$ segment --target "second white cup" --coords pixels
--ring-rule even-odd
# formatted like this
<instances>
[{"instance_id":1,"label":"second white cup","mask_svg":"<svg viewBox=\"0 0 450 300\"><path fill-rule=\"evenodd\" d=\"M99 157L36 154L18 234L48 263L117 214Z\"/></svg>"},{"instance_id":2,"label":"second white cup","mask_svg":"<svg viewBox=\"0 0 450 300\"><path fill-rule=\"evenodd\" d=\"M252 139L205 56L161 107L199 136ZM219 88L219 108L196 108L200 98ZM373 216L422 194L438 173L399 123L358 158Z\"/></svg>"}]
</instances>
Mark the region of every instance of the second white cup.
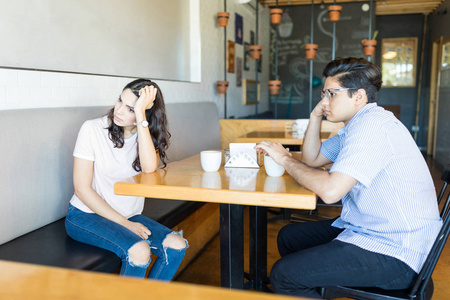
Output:
<instances>
[{"instance_id":1,"label":"second white cup","mask_svg":"<svg viewBox=\"0 0 450 300\"><path fill-rule=\"evenodd\" d=\"M279 177L283 175L285 170L284 167L278 164L269 156L264 156L264 164L265 170L268 176L275 177Z\"/></svg>"},{"instance_id":2,"label":"second white cup","mask_svg":"<svg viewBox=\"0 0 450 300\"><path fill-rule=\"evenodd\" d=\"M219 170L221 164L222 158L222 151L219 151L209 150L207 151L201 151L200 155L201 157L201 164L204 171L209 172L215 172Z\"/></svg>"}]
</instances>

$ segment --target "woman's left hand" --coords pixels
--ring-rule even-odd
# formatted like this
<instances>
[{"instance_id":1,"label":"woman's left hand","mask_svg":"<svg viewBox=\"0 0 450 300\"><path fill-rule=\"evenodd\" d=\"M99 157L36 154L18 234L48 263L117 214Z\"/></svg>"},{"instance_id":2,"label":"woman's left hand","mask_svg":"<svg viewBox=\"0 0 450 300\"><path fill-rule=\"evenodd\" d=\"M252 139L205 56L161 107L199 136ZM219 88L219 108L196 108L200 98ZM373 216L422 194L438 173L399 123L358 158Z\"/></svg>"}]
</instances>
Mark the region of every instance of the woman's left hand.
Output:
<instances>
[{"instance_id":1,"label":"woman's left hand","mask_svg":"<svg viewBox=\"0 0 450 300\"><path fill-rule=\"evenodd\" d=\"M135 112L140 111L145 112L145 110L152 108L153 105L156 98L157 89L153 86L146 86L140 90L139 93L140 97L137 100L134 107Z\"/></svg>"}]
</instances>

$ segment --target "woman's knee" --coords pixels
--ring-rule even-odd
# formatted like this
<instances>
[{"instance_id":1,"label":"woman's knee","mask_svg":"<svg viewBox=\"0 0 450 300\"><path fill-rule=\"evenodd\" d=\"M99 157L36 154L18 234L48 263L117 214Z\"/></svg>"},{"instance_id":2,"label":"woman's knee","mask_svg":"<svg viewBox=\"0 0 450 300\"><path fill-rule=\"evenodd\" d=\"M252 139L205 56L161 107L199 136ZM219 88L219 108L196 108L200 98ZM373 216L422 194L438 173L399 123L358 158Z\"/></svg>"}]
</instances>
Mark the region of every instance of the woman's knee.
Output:
<instances>
[{"instance_id":1,"label":"woman's knee","mask_svg":"<svg viewBox=\"0 0 450 300\"><path fill-rule=\"evenodd\" d=\"M131 247L128 251L128 257L129 261L135 265L146 265L149 263L150 259L151 252L149 244L145 241L143 241L137 243Z\"/></svg>"},{"instance_id":2,"label":"woman's knee","mask_svg":"<svg viewBox=\"0 0 450 300\"><path fill-rule=\"evenodd\" d=\"M163 241L162 245L167 248L169 248L179 250L184 249L187 247L186 240L180 235L176 233L169 233Z\"/></svg>"}]
</instances>

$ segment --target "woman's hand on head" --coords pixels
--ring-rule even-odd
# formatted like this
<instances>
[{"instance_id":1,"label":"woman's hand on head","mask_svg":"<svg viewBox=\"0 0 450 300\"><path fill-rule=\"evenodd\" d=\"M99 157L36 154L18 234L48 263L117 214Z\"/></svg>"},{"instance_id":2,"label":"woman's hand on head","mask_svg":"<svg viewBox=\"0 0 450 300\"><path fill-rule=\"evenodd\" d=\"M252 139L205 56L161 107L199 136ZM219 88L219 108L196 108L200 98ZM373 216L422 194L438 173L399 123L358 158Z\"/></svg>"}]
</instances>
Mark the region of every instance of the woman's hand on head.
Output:
<instances>
[{"instance_id":1,"label":"woman's hand on head","mask_svg":"<svg viewBox=\"0 0 450 300\"><path fill-rule=\"evenodd\" d=\"M139 95L140 95L135 104L134 108L135 112L141 111L142 112L146 112L144 111L153 107L157 92L157 88L153 86L146 86L139 91Z\"/></svg>"},{"instance_id":2,"label":"woman's hand on head","mask_svg":"<svg viewBox=\"0 0 450 300\"><path fill-rule=\"evenodd\" d=\"M128 221L125 227L139 236L144 239L148 239L148 238L151 234L151 232L147 227L140 223L136 222Z\"/></svg>"}]
</instances>

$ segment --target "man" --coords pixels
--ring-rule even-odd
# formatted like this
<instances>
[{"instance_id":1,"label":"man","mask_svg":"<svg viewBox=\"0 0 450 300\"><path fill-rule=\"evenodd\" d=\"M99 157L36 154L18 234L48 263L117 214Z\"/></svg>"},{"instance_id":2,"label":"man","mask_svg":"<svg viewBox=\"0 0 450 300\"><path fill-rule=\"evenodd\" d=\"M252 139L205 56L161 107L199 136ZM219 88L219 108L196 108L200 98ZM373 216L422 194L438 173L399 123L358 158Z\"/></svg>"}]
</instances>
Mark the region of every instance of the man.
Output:
<instances>
[{"instance_id":1,"label":"man","mask_svg":"<svg viewBox=\"0 0 450 300\"><path fill-rule=\"evenodd\" d=\"M326 203L335 203L342 199L343 208L340 217L334 220L291 224L283 227L278 236L278 248L282 258L274 264L271 274L271 282L276 293L318 298L320 287L340 285L347 286L375 286L387 289L398 289L407 288L421 268L442 224L437 206L435 190L431 176L422 155L405 126L389 112L376 105L377 95L382 83L380 68L364 59L347 58L333 60L325 68L323 74L326 78L321 100L311 113L303 145L302 162L296 160L279 144L263 142L256 146L256 150L266 152L292 176L298 183L316 193ZM344 122L344 126L337 135L321 143L320 137L321 123L323 115L331 122ZM329 171L317 168L333 162Z\"/></svg>"}]
</instances>

